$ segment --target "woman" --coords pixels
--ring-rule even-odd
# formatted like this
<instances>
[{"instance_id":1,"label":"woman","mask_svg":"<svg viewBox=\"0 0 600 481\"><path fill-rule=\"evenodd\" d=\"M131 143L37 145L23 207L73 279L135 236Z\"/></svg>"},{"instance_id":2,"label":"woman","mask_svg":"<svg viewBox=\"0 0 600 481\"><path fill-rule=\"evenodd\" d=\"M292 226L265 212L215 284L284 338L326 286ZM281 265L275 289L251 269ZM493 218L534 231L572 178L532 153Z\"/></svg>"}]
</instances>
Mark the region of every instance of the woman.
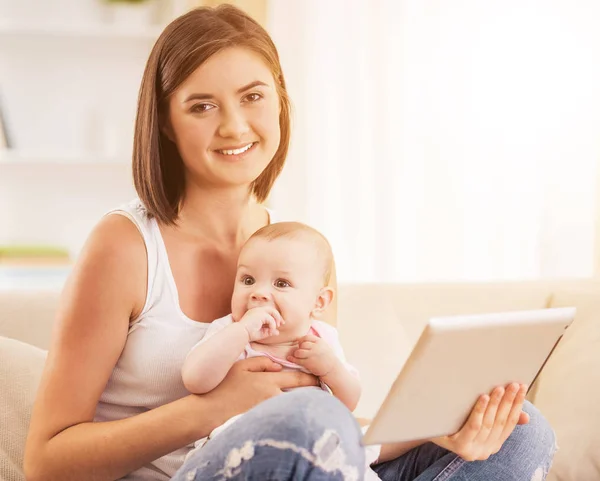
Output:
<instances>
[{"instance_id":1,"label":"woman","mask_svg":"<svg viewBox=\"0 0 600 481\"><path fill-rule=\"evenodd\" d=\"M25 470L28 481L110 480L305 479L361 479L363 458L359 430L350 413L335 399L316 390L299 390L277 397L284 389L318 384L310 375L278 372L282 367L263 358L239 362L216 389L205 395L188 395L179 376L185 354L203 335L209 322L229 313L237 256L242 243L254 232L273 220L262 205L285 162L290 133L290 108L277 51L265 30L234 6L197 9L175 20L160 36L150 56L141 85L134 143L133 172L139 199L104 217L89 237L65 289L50 352L32 416L25 457ZM529 404L530 425L516 427L528 417L521 412L525 392L516 385L513 390L498 388L490 399L483 396L461 432L417 447L416 443L383 447L404 456L374 467L383 480L542 479L552 458L553 434L541 416ZM235 414L250 410L248 414L183 465L189 445ZM488 462L467 462L486 459L496 452Z\"/></svg>"}]
</instances>

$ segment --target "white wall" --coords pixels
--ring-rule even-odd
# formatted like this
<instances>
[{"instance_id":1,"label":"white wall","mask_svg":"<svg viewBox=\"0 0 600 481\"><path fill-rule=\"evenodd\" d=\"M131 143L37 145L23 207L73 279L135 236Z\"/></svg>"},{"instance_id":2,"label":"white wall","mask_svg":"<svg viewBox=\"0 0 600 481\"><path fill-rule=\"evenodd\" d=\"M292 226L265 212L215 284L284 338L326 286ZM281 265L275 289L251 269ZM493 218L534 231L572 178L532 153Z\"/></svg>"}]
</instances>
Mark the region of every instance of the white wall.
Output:
<instances>
[{"instance_id":1,"label":"white wall","mask_svg":"<svg viewBox=\"0 0 600 481\"><path fill-rule=\"evenodd\" d=\"M133 197L129 166L137 92L145 63L154 40L153 30L129 25L125 34L101 30L111 25L103 3L98 0L0 0L0 102L14 150L11 154L12 163L0 156L0 243L38 243L63 245L76 254L91 228L105 211ZM135 31L147 32L136 36Z\"/></svg>"},{"instance_id":2,"label":"white wall","mask_svg":"<svg viewBox=\"0 0 600 481\"><path fill-rule=\"evenodd\" d=\"M342 280L431 280L551 277L592 274L596 240L600 117L600 3L594 0L426 1L306 0L302 2L270 2L269 26L281 55L295 109L294 130L288 164L274 191L272 203L284 216L304 220L322 229L334 243ZM8 34L3 24L47 25L68 23L74 29L107 21L98 0L0 0L0 102L15 144L33 162L0 163L0 242L36 242L65 244L75 253L100 214L134 195L128 171L132 124L139 81L153 39L151 35L127 36ZM97 162L106 158L121 159L122 165ZM83 160L82 164L64 162L65 157Z\"/></svg>"},{"instance_id":3,"label":"white wall","mask_svg":"<svg viewBox=\"0 0 600 481\"><path fill-rule=\"evenodd\" d=\"M68 247L74 256L79 250L92 227L105 212L134 197L134 193L130 178L130 166L116 164L80 166L66 163L60 164L37 164L26 167L0 163L0 244L52 244Z\"/></svg>"},{"instance_id":4,"label":"white wall","mask_svg":"<svg viewBox=\"0 0 600 481\"><path fill-rule=\"evenodd\" d=\"M272 204L290 218L301 218L322 230L334 244L340 279L347 281L466 281L591 276L594 272L598 217L598 164L600 154L600 3L596 0L327 0L307 0L293 3L271 2L269 25L279 49L295 107L295 126L287 170L276 189Z\"/></svg>"}]
</instances>

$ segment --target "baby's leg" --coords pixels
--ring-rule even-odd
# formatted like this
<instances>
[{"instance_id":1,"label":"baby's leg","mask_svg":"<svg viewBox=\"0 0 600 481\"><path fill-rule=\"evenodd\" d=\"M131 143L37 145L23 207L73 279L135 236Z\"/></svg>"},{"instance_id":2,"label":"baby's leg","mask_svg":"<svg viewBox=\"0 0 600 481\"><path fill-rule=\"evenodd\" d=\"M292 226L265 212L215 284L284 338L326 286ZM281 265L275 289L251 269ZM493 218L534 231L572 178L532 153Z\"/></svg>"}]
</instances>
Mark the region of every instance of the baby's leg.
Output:
<instances>
[{"instance_id":1,"label":"baby's leg","mask_svg":"<svg viewBox=\"0 0 600 481\"><path fill-rule=\"evenodd\" d=\"M364 449L360 444L361 433L351 413L334 397L321 391L312 389L301 389L269 399L251 410L189 458L171 481L239 480L260 481L275 479L283 481L290 480L322 481L329 480L359 481L363 479L365 466Z\"/></svg>"}]
</instances>

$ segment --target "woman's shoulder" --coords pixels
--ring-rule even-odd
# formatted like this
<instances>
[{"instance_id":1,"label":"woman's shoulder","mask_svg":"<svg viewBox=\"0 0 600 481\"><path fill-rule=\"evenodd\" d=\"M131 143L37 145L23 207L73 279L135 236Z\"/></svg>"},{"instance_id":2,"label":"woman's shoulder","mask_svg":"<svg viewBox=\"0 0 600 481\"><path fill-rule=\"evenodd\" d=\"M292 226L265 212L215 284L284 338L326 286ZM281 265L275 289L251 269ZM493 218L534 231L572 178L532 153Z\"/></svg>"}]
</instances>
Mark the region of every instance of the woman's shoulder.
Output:
<instances>
[{"instance_id":1,"label":"woman's shoulder","mask_svg":"<svg viewBox=\"0 0 600 481\"><path fill-rule=\"evenodd\" d=\"M131 260L131 256L139 257L135 254L141 253L145 253L145 245L143 237L140 232L139 227L126 216L122 215L104 215L96 225L89 236L85 247L95 253L103 255L122 256ZM145 260L145 254L142 258Z\"/></svg>"},{"instance_id":2,"label":"woman's shoulder","mask_svg":"<svg viewBox=\"0 0 600 481\"><path fill-rule=\"evenodd\" d=\"M99 285L109 285L113 288L111 292L120 292L120 296L132 313L138 314L144 304L146 285L147 269L146 250L144 241L135 225L124 216L112 215L103 216L92 230L78 256L71 277L70 285L75 286L74 291L85 298L89 291L97 291ZM109 295L103 291L103 296Z\"/></svg>"},{"instance_id":3,"label":"woman's shoulder","mask_svg":"<svg viewBox=\"0 0 600 481\"><path fill-rule=\"evenodd\" d=\"M92 257L105 257L128 259L130 266L137 258L145 262L145 244L142 230L145 214L138 199L108 211L98 222L91 232L81 252ZM110 215L112 214L123 214L121 215Z\"/></svg>"},{"instance_id":4,"label":"woman's shoulder","mask_svg":"<svg viewBox=\"0 0 600 481\"><path fill-rule=\"evenodd\" d=\"M143 233L144 230L149 229L152 219L143 203L138 197L130 201L108 211L104 216L119 215L127 218Z\"/></svg>"}]
</instances>

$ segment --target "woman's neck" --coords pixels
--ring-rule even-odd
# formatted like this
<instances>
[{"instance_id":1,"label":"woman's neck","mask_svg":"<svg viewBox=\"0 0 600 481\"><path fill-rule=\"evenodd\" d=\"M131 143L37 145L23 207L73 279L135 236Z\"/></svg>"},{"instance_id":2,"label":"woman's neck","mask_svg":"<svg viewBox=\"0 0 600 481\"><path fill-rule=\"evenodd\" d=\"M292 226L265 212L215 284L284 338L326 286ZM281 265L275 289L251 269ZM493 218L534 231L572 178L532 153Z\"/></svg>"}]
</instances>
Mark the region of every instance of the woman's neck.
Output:
<instances>
[{"instance_id":1,"label":"woman's neck","mask_svg":"<svg viewBox=\"0 0 600 481\"><path fill-rule=\"evenodd\" d=\"M239 247L244 243L248 236L252 234L256 223L252 214L256 205L246 189L201 189L189 189L182 204L179 215L177 229L189 236L200 238L224 247Z\"/></svg>"}]
</instances>

